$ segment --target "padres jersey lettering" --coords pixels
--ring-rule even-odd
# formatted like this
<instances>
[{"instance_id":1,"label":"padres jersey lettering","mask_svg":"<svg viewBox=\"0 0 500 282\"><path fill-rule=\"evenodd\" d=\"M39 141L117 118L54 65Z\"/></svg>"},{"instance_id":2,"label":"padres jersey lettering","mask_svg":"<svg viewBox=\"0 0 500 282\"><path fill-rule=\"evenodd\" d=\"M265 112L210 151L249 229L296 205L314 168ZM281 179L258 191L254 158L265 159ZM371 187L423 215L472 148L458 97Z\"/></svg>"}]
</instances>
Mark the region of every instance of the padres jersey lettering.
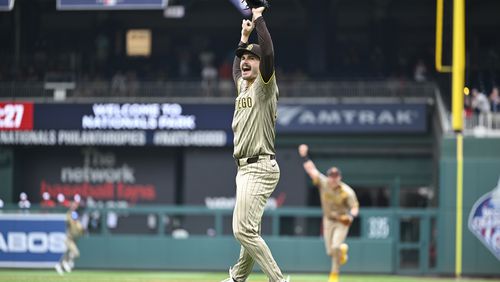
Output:
<instances>
[{"instance_id":1,"label":"padres jersey lettering","mask_svg":"<svg viewBox=\"0 0 500 282\"><path fill-rule=\"evenodd\" d=\"M236 159L261 155L275 155L274 143L275 139L275 126L277 114L277 101L279 94L274 74L267 84L259 75L252 84L248 85L246 81L241 78L238 81L238 95L236 99L232 127L234 134L234 150L233 155Z\"/></svg>"},{"instance_id":2,"label":"padres jersey lettering","mask_svg":"<svg viewBox=\"0 0 500 282\"><path fill-rule=\"evenodd\" d=\"M328 182L328 178L324 175L320 174L318 186L320 193L321 204L323 208L324 215L335 213L339 215L348 214L351 208L359 206L357 198L352 188L345 183L341 182L340 189L335 189L329 186Z\"/></svg>"}]
</instances>

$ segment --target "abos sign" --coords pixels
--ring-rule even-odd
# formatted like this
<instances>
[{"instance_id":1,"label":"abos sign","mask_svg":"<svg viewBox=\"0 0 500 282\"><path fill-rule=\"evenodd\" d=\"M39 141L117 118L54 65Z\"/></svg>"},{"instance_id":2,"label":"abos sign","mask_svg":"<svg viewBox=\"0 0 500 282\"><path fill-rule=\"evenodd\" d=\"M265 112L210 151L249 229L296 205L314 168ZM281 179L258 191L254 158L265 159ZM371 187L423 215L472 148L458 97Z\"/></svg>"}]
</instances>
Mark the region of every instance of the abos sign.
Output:
<instances>
[{"instance_id":1,"label":"abos sign","mask_svg":"<svg viewBox=\"0 0 500 282\"><path fill-rule=\"evenodd\" d=\"M66 227L65 222L65 215L61 214L0 214L0 267L35 267L39 268L52 267L57 263L66 249L65 242L66 237L65 232Z\"/></svg>"},{"instance_id":2,"label":"abos sign","mask_svg":"<svg viewBox=\"0 0 500 282\"><path fill-rule=\"evenodd\" d=\"M497 185L491 192L490 192L482 196L474 205L470 213L468 225L469 229L500 261L500 178Z\"/></svg>"}]
</instances>

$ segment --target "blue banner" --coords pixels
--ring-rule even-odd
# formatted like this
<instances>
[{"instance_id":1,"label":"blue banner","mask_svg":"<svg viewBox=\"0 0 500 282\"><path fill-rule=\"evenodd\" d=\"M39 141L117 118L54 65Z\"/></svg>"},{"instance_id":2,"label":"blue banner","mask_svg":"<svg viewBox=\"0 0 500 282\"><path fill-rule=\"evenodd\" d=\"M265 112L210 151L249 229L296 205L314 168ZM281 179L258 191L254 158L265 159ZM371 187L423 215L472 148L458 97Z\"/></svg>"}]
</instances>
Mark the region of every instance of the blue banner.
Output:
<instances>
[{"instance_id":1,"label":"blue banner","mask_svg":"<svg viewBox=\"0 0 500 282\"><path fill-rule=\"evenodd\" d=\"M0 11L11 11L13 8L14 4L14 0L0 0Z\"/></svg>"},{"instance_id":2,"label":"blue banner","mask_svg":"<svg viewBox=\"0 0 500 282\"><path fill-rule=\"evenodd\" d=\"M57 9L60 10L133 10L138 9L136 10L158 9L162 10L167 6L168 2L167 0L57 0Z\"/></svg>"},{"instance_id":3,"label":"blue banner","mask_svg":"<svg viewBox=\"0 0 500 282\"><path fill-rule=\"evenodd\" d=\"M65 242L66 237L65 233L66 227L64 214L0 214L0 267L53 267L59 260L66 249Z\"/></svg>"},{"instance_id":4,"label":"blue banner","mask_svg":"<svg viewBox=\"0 0 500 282\"><path fill-rule=\"evenodd\" d=\"M20 110L9 116L17 118L3 121L14 126L0 131L0 144L9 145L87 146L174 146L215 147L232 146L233 136L231 127L235 104L147 103L113 103L43 104L11 103L10 108ZM279 103L276 126L277 134L367 134L394 133L399 134L414 133L424 133L427 129L427 106L423 104L295 104ZM19 126L15 128L16 120Z\"/></svg>"},{"instance_id":5,"label":"blue banner","mask_svg":"<svg viewBox=\"0 0 500 282\"><path fill-rule=\"evenodd\" d=\"M281 104L278 108L278 117L276 127L278 133L317 133L321 134L336 133L420 133L427 131L427 116L425 104L325 104L321 105L317 104L307 104L303 105L295 104Z\"/></svg>"}]
</instances>

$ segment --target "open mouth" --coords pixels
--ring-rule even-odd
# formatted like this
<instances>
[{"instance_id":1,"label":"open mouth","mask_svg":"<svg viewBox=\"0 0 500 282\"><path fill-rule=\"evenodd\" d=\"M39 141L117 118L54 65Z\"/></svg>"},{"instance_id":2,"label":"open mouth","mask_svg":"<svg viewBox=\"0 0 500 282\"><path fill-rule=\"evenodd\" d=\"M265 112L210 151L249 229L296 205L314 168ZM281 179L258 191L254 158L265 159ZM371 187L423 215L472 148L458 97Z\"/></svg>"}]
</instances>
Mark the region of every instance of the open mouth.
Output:
<instances>
[{"instance_id":1,"label":"open mouth","mask_svg":"<svg viewBox=\"0 0 500 282\"><path fill-rule=\"evenodd\" d=\"M247 65L243 65L242 67L242 71L243 73L247 73L251 71L251 66Z\"/></svg>"}]
</instances>

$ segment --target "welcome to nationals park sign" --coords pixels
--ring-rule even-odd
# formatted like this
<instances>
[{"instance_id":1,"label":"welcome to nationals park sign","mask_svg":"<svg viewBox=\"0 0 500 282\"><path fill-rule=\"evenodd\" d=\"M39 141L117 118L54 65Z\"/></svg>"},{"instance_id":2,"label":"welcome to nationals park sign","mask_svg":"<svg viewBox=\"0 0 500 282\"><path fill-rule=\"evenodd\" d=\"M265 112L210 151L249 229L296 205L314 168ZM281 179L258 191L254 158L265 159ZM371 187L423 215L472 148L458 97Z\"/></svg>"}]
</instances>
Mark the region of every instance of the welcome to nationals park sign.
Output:
<instances>
[{"instance_id":1,"label":"welcome to nationals park sign","mask_svg":"<svg viewBox=\"0 0 500 282\"><path fill-rule=\"evenodd\" d=\"M234 104L190 104L168 103L80 103L66 104L58 103L0 102L0 144L9 145L81 146L182 146L213 147L232 146L233 135L231 126L234 109ZM278 118L276 124L277 134L322 134L413 133L424 133L427 129L427 109L425 104L309 104L305 105L280 102L278 109Z\"/></svg>"},{"instance_id":2,"label":"welcome to nationals park sign","mask_svg":"<svg viewBox=\"0 0 500 282\"><path fill-rule=\"evenodd\" d=\"M0 144L15 145L80 146L92 145L101 146L143 146L147 145L162 146L210 146L215 147L226 146L232 139L232 133L230 129L230 122L232 118L232 108L227 105L205 105L197 104L182 105L175 103L101 103L59 104L50 104L23 102L7 103L0 103Z\"/></svg>"}]
</instances>

